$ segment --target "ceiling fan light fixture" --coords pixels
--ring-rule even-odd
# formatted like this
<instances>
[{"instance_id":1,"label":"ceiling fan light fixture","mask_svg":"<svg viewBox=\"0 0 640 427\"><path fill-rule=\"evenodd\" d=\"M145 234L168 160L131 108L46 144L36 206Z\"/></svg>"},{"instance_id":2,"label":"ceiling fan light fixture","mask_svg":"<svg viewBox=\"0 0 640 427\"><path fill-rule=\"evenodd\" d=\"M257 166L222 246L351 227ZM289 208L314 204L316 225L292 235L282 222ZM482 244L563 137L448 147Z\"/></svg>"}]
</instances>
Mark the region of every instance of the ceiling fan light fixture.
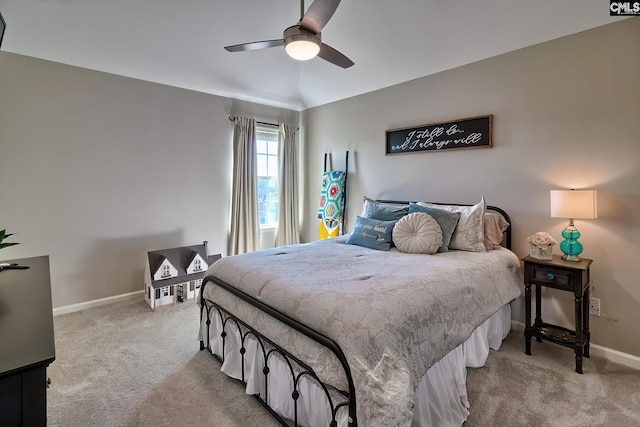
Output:
<instances>
[{"instance_id":1,"label":"ceiling fan light fixture","mask_svg":"<svg viewBox=\"0 0 640 427\"><path fill-rule=\"evenodd\" d=\"M320 50L321 39L320 38L320 34L314 34L303 30L298 26L293 26L284 31L284 40L285 50L289 56L296 60L303 61L309 60L317 56Z\"/></svg>"},{"instance_id":2,"label":"ceiling fan light fixture","mask_svg":"<svg viewBox=\"0 0 640 427\"><path fill-rule=\"evenodd\" d=\"M312 41L304 40L296 40L290 42L286 44L285 49L288 55L294 59L302 61L309 60L315 57L319 52L320 48L317 44Z\"/></svg>"},{"instance_id":3,"label":"ceiling fan light fixture","mask_svg":"<svg viewBox=\"0 0 640 427\"><path fill-rule=\"evenodd\" d=\"M229 52L239 52L264 49L273 47L284 46L287 54L295 60L304 61L311 59L317 56L325 61L346 69L354 65L353 61L337 50L322 42L321 31L333 15L341 0L314 0L310 7L305 11L304 0L301 0L300 5L301 17L298 23L285 29L282 38L278 39L257 41L223 47Z\"/></svg>"}]
</instances>

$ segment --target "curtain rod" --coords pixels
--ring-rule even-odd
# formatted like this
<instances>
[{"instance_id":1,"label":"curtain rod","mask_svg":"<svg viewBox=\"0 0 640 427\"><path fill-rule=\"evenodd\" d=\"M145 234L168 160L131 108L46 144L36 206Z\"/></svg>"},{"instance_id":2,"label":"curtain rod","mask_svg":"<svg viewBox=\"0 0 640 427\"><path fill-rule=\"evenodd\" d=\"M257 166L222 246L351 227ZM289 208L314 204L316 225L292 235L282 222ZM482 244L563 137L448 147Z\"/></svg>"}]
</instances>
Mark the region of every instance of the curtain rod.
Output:
<instances>
[{"instance_id":1,"label":"curtain rod","mask_svg":"<svg viewBox=\"0 0 640 427\"><path fill-rule=\"evenodd\" d=\"M280 125L276 124L267 122L257 121L255 122L258 124L277 127ZM233 121L237 118L234 116L230 115L229 118L230 121ZM296 130L299 130L299 127L296 127Z\"/></svg>"}]
</instances>

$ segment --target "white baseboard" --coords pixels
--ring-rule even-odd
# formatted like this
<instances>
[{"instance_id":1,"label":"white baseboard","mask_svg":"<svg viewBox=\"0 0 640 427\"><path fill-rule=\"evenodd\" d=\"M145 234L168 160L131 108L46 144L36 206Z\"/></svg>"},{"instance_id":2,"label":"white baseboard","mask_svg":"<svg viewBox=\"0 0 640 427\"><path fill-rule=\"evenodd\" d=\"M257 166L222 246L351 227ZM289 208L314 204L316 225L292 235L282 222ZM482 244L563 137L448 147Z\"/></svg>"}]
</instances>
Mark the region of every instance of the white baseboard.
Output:
<instances>
[{"instance_id":1,"label":"white baseboard","mask_svg":"<svg viewBox=\"0 0 640 427\"><path fill-rule=\"evenodd\" d=\"M591 355L596 355L610 361L615 362L634 369L640 370L640 357L625 353L612 349L595 344L590 344L590 351Z\"/></svg>"},{"instance_id":2,"label":"white baseboard","mask_svg":"<svg viewBox=\"0 0 640 427\"><path fill-rule=\"evenodd\" d=\"M53 308L53 315L57 316L96 307L123 301L132 300L143 297L145 291L141 290L123 294L84 302L60 307Z\"/></svg>"},{"instance_id":3,"label":"white baseboard","mask_svg":"<svg viewBox=\"0 0 640 427\"><path fill-rule=\"evenodd\" d=\"M598 356L610 361L624 365L633 369L640 370L640 357L622 352L592 343L590 345L590 354ZM524 332L525 327L524 323L512 319L512 330L519 332Z\"/></svg>"},{"instance_id":4,"label":"white baseboard","mask_svg":"<svg viewBox=\"0 0 640 427\"><path fill-rule=\"evenodd\" d=\"M511 327L513 331L520 332L524 332L525 327L524 323L512 319L511 322Z\"/></svg>"}]
</instances>

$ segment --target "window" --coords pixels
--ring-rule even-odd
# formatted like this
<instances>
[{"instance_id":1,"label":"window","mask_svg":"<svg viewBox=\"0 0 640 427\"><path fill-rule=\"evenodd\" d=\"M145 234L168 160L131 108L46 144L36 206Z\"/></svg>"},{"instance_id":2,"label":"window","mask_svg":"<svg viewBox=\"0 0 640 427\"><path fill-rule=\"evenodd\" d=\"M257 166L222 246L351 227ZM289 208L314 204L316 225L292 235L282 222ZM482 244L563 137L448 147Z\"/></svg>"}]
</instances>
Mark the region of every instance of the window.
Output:
<instances>
[{"instance_id":1,"label":"window","mask_svg":"<svg viewBox=\"0 0 640 427\"><path fill-rule=\"evenodd\" d=\"M195 259L194 264L194 270L196 271L200 271L202 268L201 264L201 260L199 259Z\"/></svg>"},{"instance_id":2,"label":"window","mask_svg":"<svg viewBox=\"0 0 640 427\"><path fill-rule=\"evenodd\" d=\"M276 227L278 220L278 203L279 199L278 190L278 128L273 126L256 125L257 168L258 182L258 205L259 221L261 228Z\"/></svg>"},{"instance_id":3,"label":"window","mask_svg":"<svg viewBox=\"0 0 640 427\"><path fill-rule=\"evenodd\" d=\"M169 265L165 264L162 267L161 273L161 277L167 277L171 274Z\"/></svg>"}]
</instances>

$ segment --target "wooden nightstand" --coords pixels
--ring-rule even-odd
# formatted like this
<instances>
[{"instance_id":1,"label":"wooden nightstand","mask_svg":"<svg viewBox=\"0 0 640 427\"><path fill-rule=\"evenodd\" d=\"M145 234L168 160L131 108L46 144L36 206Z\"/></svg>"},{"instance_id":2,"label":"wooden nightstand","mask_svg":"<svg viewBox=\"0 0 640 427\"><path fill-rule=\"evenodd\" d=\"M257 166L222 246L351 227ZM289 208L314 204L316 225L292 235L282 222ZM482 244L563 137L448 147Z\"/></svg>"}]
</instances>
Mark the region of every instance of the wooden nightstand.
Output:
<instances>
[{"instance_id":1,"label":"wooden nightstand","mask_svg":"<svg viewBox=\"0 0 640 427\"><path fill-rule=\"evenodd\" d=\"M545 340L574 349L576 357L576 372L582 374L582 363L583 357L589 357L590 334L589 327L589 303L590 293L589 288L591 259L586 259L576 262L563 260L560 256L554 254L552 260L540 260L528 256L522 259L524 263L525 301L525 328L526 354L531 355L531 339L534 335L538 342ZM541 315L541 286L545 286L574 293L575 301L575 330L571 330L558 326L543 322ZM536 312L535 323L531 325L531 285L536 285Z\"/></svg>"}]
</instances>

